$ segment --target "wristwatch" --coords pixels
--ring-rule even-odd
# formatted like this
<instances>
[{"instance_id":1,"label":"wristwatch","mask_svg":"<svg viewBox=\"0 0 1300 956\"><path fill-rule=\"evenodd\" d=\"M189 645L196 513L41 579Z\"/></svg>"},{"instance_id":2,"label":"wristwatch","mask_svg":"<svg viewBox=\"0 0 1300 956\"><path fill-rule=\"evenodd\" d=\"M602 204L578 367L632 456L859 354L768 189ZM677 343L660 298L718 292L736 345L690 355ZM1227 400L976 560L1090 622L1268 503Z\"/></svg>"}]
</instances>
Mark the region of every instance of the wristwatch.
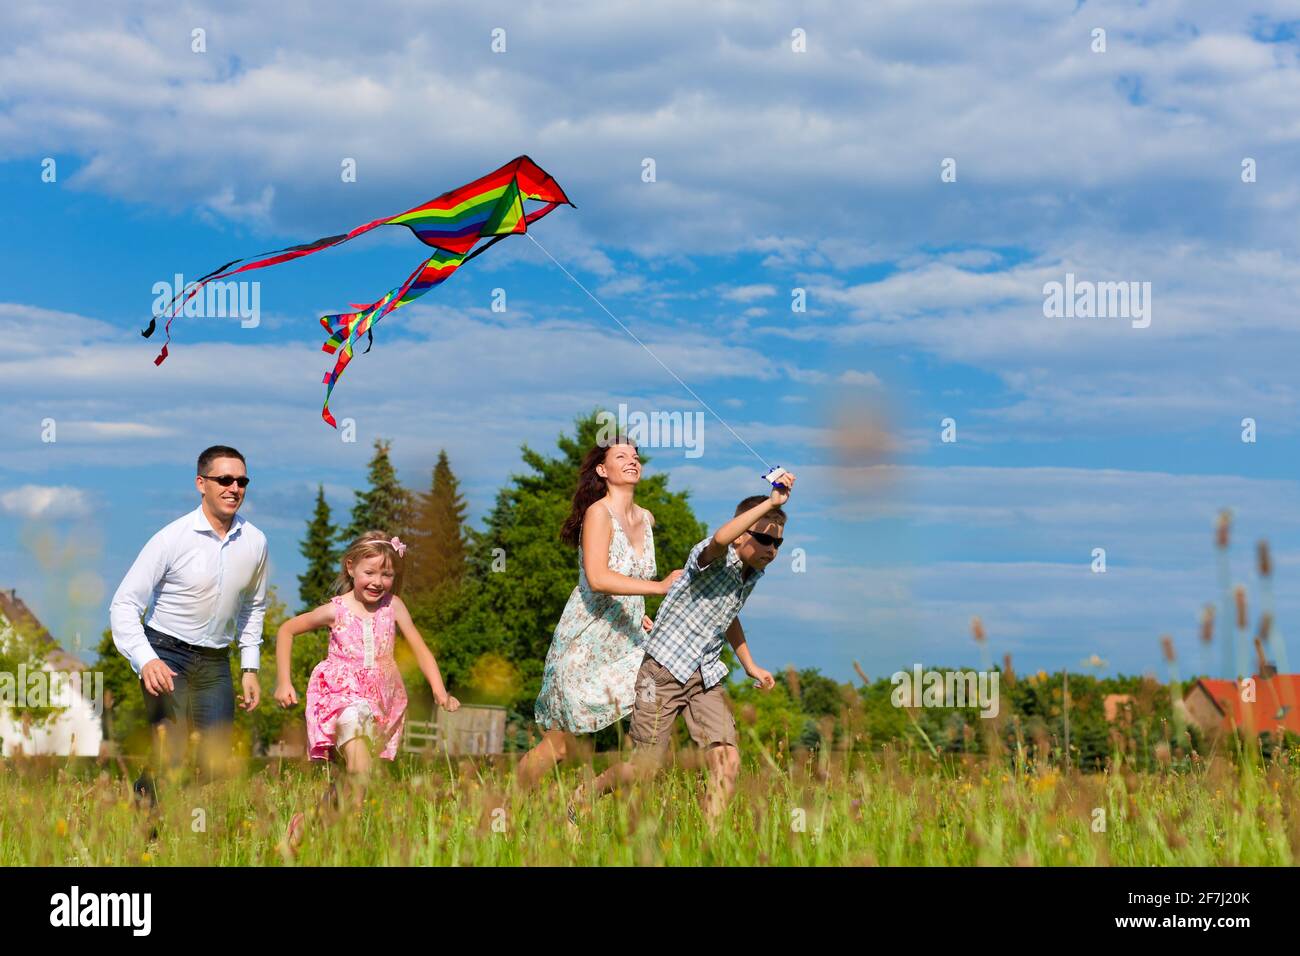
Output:
<instances>
[{"instance_id":1,"label":"wristwatch","mask_svg":"<svg viewBox=\"0 0 1300 956\"><path fill-rule=\"evenodd\" d=\"M259 668L243 668L242 671L243 674L256 674L259 672Z\"/></svg>"}]
</instances>

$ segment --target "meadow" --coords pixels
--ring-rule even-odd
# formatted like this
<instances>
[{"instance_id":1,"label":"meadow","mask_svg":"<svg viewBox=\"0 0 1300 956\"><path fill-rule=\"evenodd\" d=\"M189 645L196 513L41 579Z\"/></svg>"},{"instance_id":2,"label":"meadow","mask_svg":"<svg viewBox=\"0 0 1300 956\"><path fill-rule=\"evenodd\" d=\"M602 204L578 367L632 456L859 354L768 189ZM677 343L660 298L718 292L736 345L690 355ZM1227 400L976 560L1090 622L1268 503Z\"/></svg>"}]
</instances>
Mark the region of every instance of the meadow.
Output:
<instances>
[{"instance_id":1,"label":"meadow","mask_svg":"<svg viewBox=\"0 0 1300 956\"><path fill-rule=\"evenodd\" d=\"M932 754L887 746L876 752L770 752L754 744L747 752L733 803L714 828L700 812L704 777L692 750L651 784L600 800L577 829L567 821L566 798L591 765L562 766L537 792L520 794L512 785L511 758L422 758L406 755L374 776L363 806L311 827L296 857L283 848L284 829L294 812L315 807L335 767L301 761L236 759L223 778L200 784L183 772L160 780L160 805L154 817L134 805L126 765L24 757L0 764L0 865L441 866L899 866L1167 866L1292 865L1300 844L1300 779L1293 753L1199 759L1190 768L1138 773L1119 762L1105 772L1084 773L1026 760Z\"/></svg>"}]
</instances>

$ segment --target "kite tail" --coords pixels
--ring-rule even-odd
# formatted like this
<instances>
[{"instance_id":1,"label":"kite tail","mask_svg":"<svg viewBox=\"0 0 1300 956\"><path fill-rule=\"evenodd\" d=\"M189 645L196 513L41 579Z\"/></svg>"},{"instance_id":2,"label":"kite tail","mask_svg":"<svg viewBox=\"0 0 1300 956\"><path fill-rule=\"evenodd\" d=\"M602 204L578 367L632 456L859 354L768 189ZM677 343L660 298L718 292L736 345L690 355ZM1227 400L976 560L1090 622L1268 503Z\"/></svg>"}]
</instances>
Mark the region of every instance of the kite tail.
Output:
<instances>
[{"instance_id":1,"label":"kite tail","mask_svg":"<svg viewBox=\"0 0 1300 956\"><path fill-rule=\"evenodd\" d=\"M168 316L164 329L166 340L153 364L160 365L168 356L168 345L170 341L170 326L185 304L210 282L220 280L245 271L266 267L299 258L332 246L338 245L389 221L388 217L363 224L344 234L324 237L314 241L259 255L250 259L235 259L208 273L175 294L165 310L161 314ZM156 330L157 317L153 317L141 333L142 337L150 338Z\"/></svg>"},{"instance_id":2,"label":"kite tail","mask_svg":"<svg viewBox=\"0 0 1300 956\"><path fill-rule=\"evenodd\" d=\"M367 306L353 305L357 312L324 316L319 320L329 335L321 347L324 352L338 355L335 366L322 380L327 388L322 410L322 420L334 427L338 427L328 407L333 389L354 355L354 343L363 335L368 336L372 344L374 326L387 314L419 297L448 278L461 266L506 237L499 234L471 252L456 254L439 250L417 268L399 288L392 290L379 300ZM534 221L557 205L553 203L544 209L538 210L528 222Z\"/></svg>"},{"instance_id":3,"label":"kite tail","mask_svg":"<svg viewBox=\"0 0 1300 956\"><path fill-rule=\"evenodd\" d=\"M323 382L327 387L322 409L322 419L336 429L337 424L329 409L329 402L333 389L354 355L354 344L357 338L371 331L375 322L395 306L394 290L372 306L360 312L322 317L321 323L331 334L322 346L322 350L330 354L338 353L334 368L324 376Z\"/></svg>"},{"instance_id":4,"label":"kite tail","mask_svg":"<svg viewBox=\"0 0 1300 956\"><path fill-rule=\"evenodd\" d=\"M427 290L428 286L413 294L409 290L430 267L431 259L417 268L402 286L389 292L379 300L352 313L323 316L320 324L330 333L321 350L337 356L335 367L322 379L327 388L322 408L322 419L336 429L337 424L328 407L332 391L354 355L354 342L363 335L371 336L374 325L387 314Z\"/></svg>"},{"instance_id":5,"label":"kite tail","mask_svg":"<svg viewBox=\"0 0 1300 956\"><path fill-rule=\"evenodd\" d=\"M176 292L167 306L160 314L166 315L165 332L166 338L159 354L154 361L155 366L161 365L168 355L168 346L170 342L170 326L175 317L179 315L185 303L210 281L223 277L228 269L242 261L237 259L222 265L190 285ZM147 328L141 331L142 337L150 338L156 329L157 316L151 318Z\"/></svg>"}]
</instances>

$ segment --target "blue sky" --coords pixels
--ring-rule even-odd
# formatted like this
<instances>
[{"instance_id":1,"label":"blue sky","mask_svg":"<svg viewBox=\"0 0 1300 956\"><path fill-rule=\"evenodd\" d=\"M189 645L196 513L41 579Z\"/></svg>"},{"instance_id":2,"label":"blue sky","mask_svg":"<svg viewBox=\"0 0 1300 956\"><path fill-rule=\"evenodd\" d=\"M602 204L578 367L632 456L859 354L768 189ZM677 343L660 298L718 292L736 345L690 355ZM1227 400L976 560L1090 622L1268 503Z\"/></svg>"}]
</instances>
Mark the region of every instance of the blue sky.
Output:
<instances>
[{"instance_id":1,"label":"blue sky","mask_svg":"<svg viewBox=\"0 0 1300 956\"><path fill-rule=\"evenodd\" d=\"M981 616L995 657L1010 652L1019 669L1076 668L1096 654L1107 672L1160 673L1159 634L1173 635L1184 673L1204 667L1195 634L1200 606L1218 599L1211 527L1220 507L1235 511L1232 577L1258 602L1253 542L1271 540L1282 634L1300 609L1292 582L1300 567L1295 379L1300 45L1284 4L938 3L925 23L899 2L852 11L823 4L665 4L496 4L428 9L397 3L306 9L138 3L113 13L93 4L0 11L0 323L8 345L0 359L0 587L15 587L67 646L94 644L116 585L145 539L193 504L192 459L210 442L239 446L254 477L245 513L268 533L279 591L295 596L299 539L319 480L336 510L348 509L376 437L391 438L400 478L422 488L440 447L447 449L477 524L526 443L542 450L592 406L694 412L700 406L525 239L506 240L417 303L388 316L337 388L331 408L358 425L354 445L321 423L321 315L379 297L421 261L423 246L399 228L259 273L261 320L177 319L169 361L155 369L157 342L140 339L159 282L398 212L526 153L556 177L576 203L537 224L535 236L766 459L801 475L788 534L807 570L776 564L742 615L758 662L818 667L841 679L928 664L979 664L968 622ZM713 526L759 484L760 463L711 416L701 458L668 447L647 451ZM1152 322L1043 316L1043 285L1066 278L1152 283ZM1107 573L1090 572L1095 547L1107 549ZM793 288L807 290L807 312L790 311ZM1257 420L1257 442L1240 441L1244 417ZM494 288L506 289L507 312L490 311ZM341 181L343 159L356 160L357 182ZM57 181L41 181L44 158L57 161ZM939 440L947 417L956 420L957 442ZM57 442L41 441L43 419L56 421ZM205 30L206 53L191 51L194 29Z\"/></svg>"}]
</instances>

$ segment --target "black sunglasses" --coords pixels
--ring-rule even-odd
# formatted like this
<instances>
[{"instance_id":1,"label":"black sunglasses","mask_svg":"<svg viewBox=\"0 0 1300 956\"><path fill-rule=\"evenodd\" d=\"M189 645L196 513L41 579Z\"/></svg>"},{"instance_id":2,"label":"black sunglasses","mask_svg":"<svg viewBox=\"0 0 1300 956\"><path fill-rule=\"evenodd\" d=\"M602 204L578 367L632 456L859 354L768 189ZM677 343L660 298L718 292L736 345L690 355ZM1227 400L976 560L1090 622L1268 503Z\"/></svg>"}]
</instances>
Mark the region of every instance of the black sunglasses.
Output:
<instances>
[{"instance_id":1,"label":"black sunglasses","mask_svg":"<svg viewBox=\"0 0 1300 956\"><path fill-rule=\"evenodd\" d=\"M223 475L219 476L198 476L206 480L211 480L216 482L223 487L228 487L233 484L237 484L241 489L246 488L250 481L249 476L238 476Z\"/></svg>"},{"instance_id":2,"label":"black sunglasses","mask_svg":"<svg viewBox=\"0 0 1300 956\"><path fill-rule=\"evenodd\" d=\"M783 541L783 537L777 537L764 533L753 531L749 531L750 536L761 545L773 547L779 549Z\"/></svg>"}]
</instances>

